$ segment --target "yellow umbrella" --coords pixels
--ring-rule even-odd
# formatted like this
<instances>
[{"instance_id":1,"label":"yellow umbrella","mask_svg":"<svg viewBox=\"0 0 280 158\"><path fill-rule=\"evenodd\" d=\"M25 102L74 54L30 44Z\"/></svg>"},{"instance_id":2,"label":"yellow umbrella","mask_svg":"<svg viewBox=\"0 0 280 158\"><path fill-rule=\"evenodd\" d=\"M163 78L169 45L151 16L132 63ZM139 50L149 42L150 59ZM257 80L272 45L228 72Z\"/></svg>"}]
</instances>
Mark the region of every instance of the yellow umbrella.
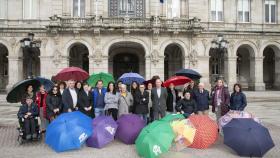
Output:
<instances>
[{"instance_id":1,"label":"yellow umbrella","mask_svg":"<svg viewBox=\"0 0 280 158\"><path fill-rule=\"evenodd\" d=\"M183 139L184 145L187 146L191 145L194 140L194 135L195 137L196 130L189 120L188 119L185 119L181 120L175 121L171 123L171 128L172 126L173 130L177 137L176 136L175 142L182 142L182 138Z\"/></svg>"}]
</instances>

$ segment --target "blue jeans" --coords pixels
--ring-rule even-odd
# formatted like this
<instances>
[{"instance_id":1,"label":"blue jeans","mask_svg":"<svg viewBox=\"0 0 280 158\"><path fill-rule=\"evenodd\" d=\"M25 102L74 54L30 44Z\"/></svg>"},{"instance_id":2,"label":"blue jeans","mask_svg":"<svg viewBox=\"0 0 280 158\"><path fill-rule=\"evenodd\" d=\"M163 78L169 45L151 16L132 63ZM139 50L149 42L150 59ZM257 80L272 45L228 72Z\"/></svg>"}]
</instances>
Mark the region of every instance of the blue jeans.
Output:
<instances>
[{"instance_id":1,"label":"blue jeans","mask_svg":"<svg viewBox=\"0 0 280 158\"><path fill-rule=\"evenodd\" d=\"M104 109L102 108L96 108L94 109L95 111L95 117L102 116L104 115Z\"/></svg>"},{"instance_id":2,"label":"blue jeans","mask_svg":"<svg viewBox=\"0 0 280 158\"><path fill-rule=\"evenodd\" d=\"M146 125L147 123L147 114L136 114L140 117L141 117L142 121L143 119Z\"/></svg>"}]
</instances>

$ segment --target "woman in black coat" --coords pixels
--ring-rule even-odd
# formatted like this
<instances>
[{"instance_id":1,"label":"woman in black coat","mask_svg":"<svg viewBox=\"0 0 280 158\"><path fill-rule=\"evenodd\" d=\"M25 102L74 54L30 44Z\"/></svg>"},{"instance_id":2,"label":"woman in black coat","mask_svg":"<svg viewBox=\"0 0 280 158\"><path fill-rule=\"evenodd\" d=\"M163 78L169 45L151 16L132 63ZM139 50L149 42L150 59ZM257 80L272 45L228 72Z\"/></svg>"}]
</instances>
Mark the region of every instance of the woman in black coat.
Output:
<instances>
[{"instance_id":1,"label":"woman in black coat","mask_svg":"<svg viewBox=\"0 0 280 158\"><path fill-rule=\"evenodd\" d=\"M184 94L184 98L179 101L176 106L177 113L178 112L179 112L185 115L186 116L191 115L191 114L196 112L197 111L197 107L196 103L191 97L191 96L190 92L185 92Z\"/></svg>"},{"instance_id":2,"label":"woman in black coat","mask_svg":"<svg viewBox=\"0 0 280 158\"><path fill-rule=\"evenodd\" d=\"M50 121L53 121L62 111L62 99L59 89L60 88L56 86L54 87L53 87L47 96L46 100L47 110L47 119L48 117Z\"/></svg>"},{"instance_id":3,"label":"woman in black coat","mask_svg":"<svg viewBox=\"0 0 280 158\"><path fill-rule=\"evenodd\" d=\"M175 88L174 84L171 83L167 89L168 96L167 97L166 104L167 108L167 112L172 113L176 112L175 111L175 107L177 103L180 99L179 95L178 97L178 92Z\"/></svg>"},{"instance_id":4,"label":"woman in black coat","mask_svg":"<svg viewBox=\"0 0 280 158\"><path fill-rule=\"evenodd\" d=\"M79 109L78 107L79 111L80 111L88 116L92 118L94 118L94 111L93 104L92 93L90 89L88 84L84 82L82 90L79 92L78 97L78 103Z\"/></svg>"},{"instance_id":5,"label":"woman in black coat","mask_svg":"<svg viewBox=\"0 0 280 158\"><path fill-rule=\"evenodd\" d=\"M147 124L147 114L149 113L149 109L148 105L149 101L149 94L146 90L145 92L145 88L144 84L140 84L139 89L139 90L135 92L134 99L134 103L135 109L134 109L135 114L138 114Z\"/></svg>"}]
</instances>

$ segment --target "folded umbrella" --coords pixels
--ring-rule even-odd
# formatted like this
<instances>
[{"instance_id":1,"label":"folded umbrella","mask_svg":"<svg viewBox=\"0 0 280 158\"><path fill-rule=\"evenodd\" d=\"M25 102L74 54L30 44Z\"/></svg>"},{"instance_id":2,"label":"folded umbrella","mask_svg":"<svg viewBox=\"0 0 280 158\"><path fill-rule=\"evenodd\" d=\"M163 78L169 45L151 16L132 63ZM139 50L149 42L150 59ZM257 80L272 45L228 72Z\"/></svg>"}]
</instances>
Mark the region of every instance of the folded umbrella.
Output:
<instances>
[{"instance_id":1,"label":"folded umbrella","mask_svg":"<svg viewBox=\"0 0 280 158\"><path fill-rule=\"evenodd\" d=\"M169 114L167 115L161 119L161 121L165 121L170 122L176 120L185 119L185 118L183 114Z\"/></svg>"},{"instance_id":2,"label":"folded umbrella","mask_svg":"<svg viewBox=\"0 0 280 158\"><path fill-rule=\"evenodd\" d=\"M118 126L116 122L109 116L100 116L92 120L93 129L94 129L92 136L90 136L86 142L88 146L96 148L102 148L114 140L114 137Z\"/></svg>"},{"instance_id":3,"label":"folded umbrella","mask_svg":"<svg viewBox=\"0 0 280 158\"><path fill-rule=\"evenodd\" d=\"M23 99L23 95L26 94L26 89L28 85L32 85L33 86L33 90L35 93L38 89L40 85L40 82L38 80L34 79L27 79L22 81L21 81L13 85L13 86L9 92L8 93L6 98L7 102L11 103L15 103L19 102Z\"/></svg>"},{"instance_id":4,"label":"folded umbrella","mask_svg":"<svg viewBox=\"0 0 280 158\"><path fill-rule=\"evenodd\" d=\"M239 156L254 157L263 157L267 151L268 151L275 146L272 139L267 128L266 128L252 119L250 118L234 118L227 124L223 127L224 139L224 144L225 144L234 150Z\"/></svg>"},{"instance_id":5,"label":"folded umbrella","mask_svg":"<svg viewBox=\"0 0 280 158\"><path fill-rule=\"evenodd\" d=\"M47 92L51 90L54 86L54 83L50 80L46 78L42 77L36 77L35 79L39 81L40 81L41 85L44 85L44 87Z\"/></svg>"},{"instance_id":6,"label":"folded umbrella","mask_svg":"<svg viewBox=\"0 0 280 158\"><path fill-rule=\"evenodd\" d=\"M65 113L64 113L59 116L53 121L50 124L47 129L45 143L51 147L51 148L57 152L61 152L69 150L78 149L83 145L87 138L91 136L93 129L91 124L92 120L91 118L78 111L75 112Z\"/></svg>"},{"instance_id":7,"label":"folded umbrella","mask_svg":"<svg viewBox=\"0 0 280 158\"><path fill-rule=\"evenodd\" d=\"M117 138L123 142L123 143L128 144L134 144L136 139L138 136L140 132L145 126L145 122L138 116L134 114L124 114L126 115L122 115L117 121L118 126L116 134L116 138Z\"/></svg>"},{"instance_id":8,"label":"folded umbrella","mask_svg":"<svg viewBox=\"0 0 280 158\"><path fill-rule=\"evenodd\" d=\"M125 84L129 85L134 81L140 84L141 82L142 84L145 80L142 76L137 73L132 73L132 72L130 73L125 73L117 80L120 81L121 81Z\"/></svg>"},{"instance_id":9,"label":"folded umbrella","mask_svg":"<svg viewBox=\"0 0 280 158\"><path fill-rule=\"evenodd\" d=\"M196 79L200 79L202 77L201 74L200 75L197 71L190 69L182 69L180 70L175 73L177 77L178 76L185 76L190 78L194 80Z\"/></svg>"},{"instance_id":10,"label":"folded umbrella","mask_svg":"<svg viewBox=\"0 0 280 158\"><path fill-rule=\"evenodd\" d=\"M208 117L209 116L195 115L191 115L189 118L190 121L194 126L196 130L196 132L193 143L188 147L202 149L207 148L213 144L214 144L218 137L218 126L216 122Z\"/></svg>"},{"instance_id":11,"label":"folded umbrella","mask_svg":"<svg viewBox=\"0 0 280 158\"><path fill-rule=\"evenodd\" d=\"M169 123L168 122L160 121L154 121L154 122L145 127L141 132L136 141L136 149L138 153L141 157L150 158L154 158L159 156L163 153L167 152L171 146L173 140L175 136L175 135Z\"/></svg>"},{"instance_id":12,"label":"folded umbrella","mask_svg":"<svg viewBox=\"0 0 280 158\"><path fill-rule=\"evenodd\" d=\"M56 80L63 81L67 81L73 79L71 80L81 81L86 80L89 76L89 74L85 71L80 68L76 67L67 67L69 68L65 68L58 73L54 78Z\"/></svg>"},{"instance_id":13,"label":"folded umbrella","mask_svg":"<svg viewBox=\"0 0 280 158\"><path fill-rule=\"evenodd\" d=\"M108 83L110 82L114 82L114 77L111 75L113 74L101 72L99 73L95 73L91 75L87 81L87 82L90 86L95 87L96 84L98 80L102 80L103 82L103 86L106 87L107 87Z\"/></svg>"},{"instance_id":14,"label":"folded umbrella","mask_svg":"<svg viewBox=\"0 0 280 158\"><path fill-rule=\"evenodd\" d=\"M170 78L163 83L163 84L165 87L169 87L170 84L173 83L175 87L176 86L183 85L186 83L191 82L191 79L187 77L183 76L174 76Z\"/></svg>"}]
</instances>

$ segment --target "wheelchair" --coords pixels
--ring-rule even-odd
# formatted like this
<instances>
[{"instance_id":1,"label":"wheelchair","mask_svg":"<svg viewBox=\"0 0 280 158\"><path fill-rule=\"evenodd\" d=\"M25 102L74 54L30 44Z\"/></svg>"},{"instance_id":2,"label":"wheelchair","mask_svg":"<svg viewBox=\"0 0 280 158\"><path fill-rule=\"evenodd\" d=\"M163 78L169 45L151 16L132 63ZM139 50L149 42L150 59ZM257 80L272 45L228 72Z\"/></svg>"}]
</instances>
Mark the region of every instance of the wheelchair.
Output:
<instances>
[{"instance_id":1,"label":"wheelchair","mask_svg":"<svg viewBox=\"0 0 280 158\"><path fill-rule=\"evenodd\" d=\"M35 138L33 138L29 140L26 139L26 136L24 124L24 118L18 118L19 123L19 127L17 129L19 133L17 140L19 144L22 144L28 142L37 141L41 140L41 134L39 122L39 118L37 115L34 119L35 123L35 131L37 135L37 137Z\"/></svg>"}]
</instances>

